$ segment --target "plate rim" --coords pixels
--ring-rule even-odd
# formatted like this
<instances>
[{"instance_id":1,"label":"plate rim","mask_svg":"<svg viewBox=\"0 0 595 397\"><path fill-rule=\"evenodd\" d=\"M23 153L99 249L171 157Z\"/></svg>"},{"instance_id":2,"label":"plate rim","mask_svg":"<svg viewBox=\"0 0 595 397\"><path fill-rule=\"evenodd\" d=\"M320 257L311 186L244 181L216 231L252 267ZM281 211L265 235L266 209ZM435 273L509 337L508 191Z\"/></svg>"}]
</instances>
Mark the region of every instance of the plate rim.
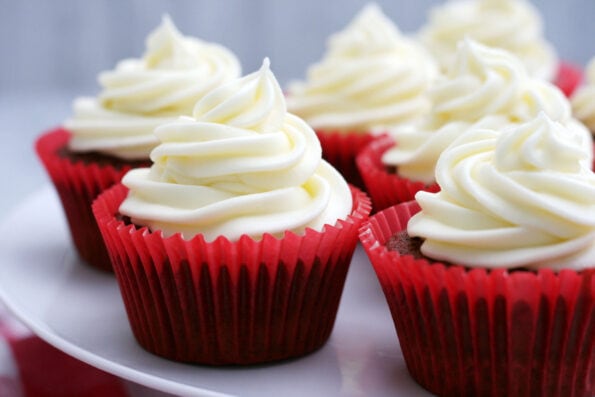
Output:
<instances>
[{"instance_id":1,"label":"plate rim","mask_svg":"<svg viewBox=\"0 0 595 397\"><path fill-rule=\"evenodd\" d=\"M406 369L388 306L379 285L370 281L369 277L375 277L372 267L361 266L354 277L354 269L365 256L363 248L358 244L354 257L359 256L359 260L351 264L345 285L349 292L343 293L334 329L324 347L303 359L307 360L330 345L331 352L323 352L322 359L316 358L312 367L309 362L286 370L285 363L271 364L282 378L306 373L309 377L311 370L335 355L347 354L352 361L355 354L367 361L356 360L365 370L363 376L371 375L379 387L377 391L396 396L421 397L432 396L411 378ZM227 392L217 391L219 384L224 387L219 378L227 375L214 372L216 385L187 383L189 378L173 379L170 372L159 375L160 367L156 368L157 373L148 372L141 366L136 368L128 363L102 354L95 346L91 348L68 339L68 335L62 336L59 329L53 329L49 322L30 308L22 307L19 300L23 295L14 294L7 286L11 280L3 280L3 276L11 270L0 271L0 299L9 311L41 339L60 350L92 366L121 378L164 393L187 396L230 397L242 392L237 389L246 385L235 383L230 379L224 380L232 382L231 390ZM57 209L48 219L60 219L60 226L47 226L64 232L56 235L59 242L69 242L65 246L64 259L60 262L66 271L78 265L75 252L71 242L61 204L53 186L48 184L29 195L0 221L0 234L20 219L24 211L36 210L24 220L34 225L39 225L40 220L34 219L41 209ZM313 390L326 387L337 388L338 395L349 396L365 395L371 390L343 390L345 380L349 381L342 372L351 362L337 358L337 369L340 373L337 381L312 383L308 387ZM19 245L10 249L11 241L0 241L0 253L3 247L10 250L8 263L20 256ZM225 371L225 368L208 367L199 377L210 376L209 370ZM367 318L373 326L373 330L367 329L365 325L360 328L352 325L366 323ZM355 380L356 387L362 388L365 378ZM12 245L23 239L22 234L12 239ZM360 340L364 335L368 342L363 344L351 342ZM249 366L246 376L252 376L253 367ZM138 349L150 355L137 344ZM134 341L131 331L129 340ZM161 360L168 360L155 356L151 356ZM298 358L295 362L306 362ZM173 365L184 365L173 361ZM363 306L362 297L367 306ZM123 342L122 338L114 342ZM72 262L65 265L64 261ZM79 334L73 334L74 339Z\"/></svg>"},{"instance_id":2,"label":"plate rim","mask_svg":"<svg viewBox=\"0 0 595 397\"><path fill-rule=\"evenodd\" d=\"M21 322L34 334L49 344L65 353L90 365L111 374L159 391L187 396L222 397L231 397L234 395L193 386L170 380L135 369L108 359L77 345L54 332L44 323L40 320L32 317L2 287L3 283L0 278L0 300L11 314ZM0 233L7 229L11 223L15 222L21 212L46 196L53 195L57 201L57 195L49 184L24 197L23 201L8 211L7 216L0 220ZM5 242L0 242L0 247L6 246Z\"/></svg>"}]
</instances>

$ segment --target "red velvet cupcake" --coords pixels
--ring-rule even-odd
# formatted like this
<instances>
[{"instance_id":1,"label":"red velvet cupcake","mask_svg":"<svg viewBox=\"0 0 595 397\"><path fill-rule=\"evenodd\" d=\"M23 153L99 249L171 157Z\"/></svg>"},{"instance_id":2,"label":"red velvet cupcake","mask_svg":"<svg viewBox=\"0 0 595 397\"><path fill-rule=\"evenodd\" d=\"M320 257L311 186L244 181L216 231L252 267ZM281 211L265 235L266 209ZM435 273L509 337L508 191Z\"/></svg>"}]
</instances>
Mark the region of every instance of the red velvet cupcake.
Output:
<instances>
[{"instance_id":1,"label":"red velvet cupcake","mask_svg":"<svg viewBox=\"0 0 595 397\"><path fill-rule=\"evenodd\" d=\"M588 164L588 150L562 126L543 115L536 120L502 132L483 130L470 131L441 155L437 173L441 191L437 193L419 192L414 201L390 207L372 217L360 232L360 238L375 270L388 302L409 372L420 385L439 396L532 396L589 397L595 394L595 177Z\"/></svg>"},{"instance_id":2,"label":"red velvet cupcake","mask_svg":"<svg viewBox=\"0 0 595 397\"><path fill-rule=\"evenodd\" d=\"M267 234L257 241L245 235L233 243L223 236L209 243L200 235L190 240L183 239L180 234L166 238L159 232L131 224L118 215L118 208L128 191L122 186L115 186L101 195L94 204L95 213L110 253L132 330L138 343L148 351L171 360L214 365L259 363L301 356L320 348L328 339L333 328L346 276L357 241L357 230L369 212L369 201L363 193L353 190L354 206L351 215L332 226L328 224L320 233L309 228L302 236L288 231L280 238Z\"/></svg>"},{"instance_id":3,"label":"red velvet cupcake","mask_svg":"<svg viewBox=\"0 0 595 397\"><path fill-rule=\"evenodd\" d=\"M569 396L591 397L595 391L595 270L554 272L550 270L518 271L475 269L444 263L423 257L416 259L410 252L388 249L387 242L406 229L409 218L420 209L416 202L398 204L374 215L362 230L360 237L377 275L388 303L409 373L422 387L439 396Z\"/></svg>"},{"instance_id":4,"label":"red velvet cupcake","mask_svg":"<svg viewBox=\"0 0 595 397\"><path fill-rule=\"evenodd\" d=\"M141 59L127 59L119 63L115 69L100 74L99 79L103 89L97 98L84 97L75 99L72 118L64 122L64 127L43 134L36 142L36 151L56 188L64 210L75 246L81 258L89 265L105 270L111 270L109 259L91 210L91 204L94 198L106 188L118 182L129 169L151 165L149 154L158 142L152 131L159 125L176 119L181 115L190 114L196 101L213 87L240 75L240 68L235 56L223 47L183 36L168 18L164 17L162 24L148 37L146 54ZM219 65L219 69L210 68L213 63Z\"/></svg>"},{"instance_id":5,"label":"red velvet cupcake","mask_svg":"<svg viewBox=\"0 0 595 397\"><path fill-rule=\"evenodd\" d=\"M309 68L305 81L290 84L287 93L287 102L289 111L301 117L315 129L322 145L324 158L339 170L349 182L361 187L363 183L355 164L355 156L373 138L385 133L390 128L410 123L416 120L428 110L429 102L424 94L438 73L433 60L419 44L402 34L392 21L384 15L377 5L369 5L362 9L346 28L330 37L324 58Z\"/></svg>"},{"instance_id":6,"label":"red velvet cupcake","mask_svg":"<svg viewBox=\"0 0 595 397\"><path fill-rule=\"evenodd\" d=\"M93 204L94 213L110 254L133 332L139 344L152 353L177 361L216 365L260 363L304 355L322 346L328 338L333 326L346 275L357 240L359 228L370 212L370 202L365 194L354 188L350 189L341 175L321 158L321 148L314 132L304 121L286 112L283 94L266 61L259 71L216 88L196 104L193 115L158 127L155 132L161 142L152 152L153 164L150 169L136 169L129 172L119 185L101 194Z\"/></svg>"}]
</instances>

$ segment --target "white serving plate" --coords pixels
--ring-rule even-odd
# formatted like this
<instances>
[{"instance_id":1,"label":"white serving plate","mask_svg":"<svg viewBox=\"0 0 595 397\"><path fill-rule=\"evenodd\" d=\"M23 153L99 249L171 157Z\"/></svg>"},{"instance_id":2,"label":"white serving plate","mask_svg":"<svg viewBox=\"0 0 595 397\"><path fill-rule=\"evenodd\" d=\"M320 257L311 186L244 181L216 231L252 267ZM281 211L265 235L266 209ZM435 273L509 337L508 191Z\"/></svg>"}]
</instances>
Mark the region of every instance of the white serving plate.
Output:
<instances>
[{"instance_id":1,"label":"white serving plate","mask_svg":"<svg viewBox=\"0 0 595 397\"><path fill-rule=\"evenodd\" d=\"M94 270L80 262L72 247L60 204L52 186L46 186L25 200L0 225L0 297L11 311L40 337L57 348L100 369L159 391L186 396L350 396L390 396L416 397L431 396L410 378L405 366L389 311L373 271L361 247L357 248L348 276L335 327L330 339L322 349L305 357L273 364L243 367L211 367L180 364L157 357L139 347L132 336L114 276Z\"/></svg>"}]
</instances>

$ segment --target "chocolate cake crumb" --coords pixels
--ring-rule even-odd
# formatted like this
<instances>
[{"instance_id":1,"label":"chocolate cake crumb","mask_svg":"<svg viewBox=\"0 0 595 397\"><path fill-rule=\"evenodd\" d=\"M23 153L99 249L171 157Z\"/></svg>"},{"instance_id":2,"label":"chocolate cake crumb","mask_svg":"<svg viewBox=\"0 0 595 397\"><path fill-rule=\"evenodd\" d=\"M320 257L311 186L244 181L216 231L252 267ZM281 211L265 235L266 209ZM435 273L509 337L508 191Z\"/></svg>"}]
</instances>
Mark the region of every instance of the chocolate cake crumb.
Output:
<instances>
[{"instance_id":1,"label":"chocolate cake crumb","mask_svg":"<svg viewBox=\"0 0 595 397\"><path fill-rule=\"evenodd\" d=\"M122 215L122 214L118 212L115 216L118 221L121 221L126 225L132 224L131 218L130 217L126 215Z\"/></svg>"},{"instance_id":2,"label":"chocolate cake crumb","mask_svg":"<svg viewBox=\"0 0 595 397\"><path fill-rule=\"evenodd\" d=\"M411 237L408 235L406 230L403 230L391 236L386 243L387 250L398 251L402 255L411 255L417 259L424 257L420 249L423 239L416 237Z\"/></svg>"},{"instance_id":3,"label":"chocolate cake crumb","mask_svg":"<svg viewBox=\"0 0 595 397\"><path fill-rule=\"evenodd\" d=\"M393 165L386 165L385 168L387 172L387 173L392 174L396 174L397 172L397 167Z\"/></svg>"},{"instance_id":4,"label":"chocolate cake crumb","mask_svg":"<svg viewBox=\"0 0 595 397\"><path fill-rule=\"evenodd\" d=\"M72 161L79 161L85 164L90 164L94 163L102 166L109 165L117 169L127 166L133 167L133 168L150 166L150 160L128 160L96 152L77 152L70 150L66 145L58 149L58 155L63 158L68 158Z\"/></svg>"},{"instance_id":5,"label":"chocolate cake crumb","mask_svg":"<svg viewBox=\"0 0 595 397\"><path fill-rule=\"evenodd\" d=\"M410 237L405 229L392 235L386 242L386 248L390 251L396 251L403 255L410 255L417 259L426 259L431 262L438 262L448 266L452 266L452 263L445 261L438 261L421 254L421 246L423 242L423 239L418 237ZM508 273L521 272L527 272L536 273L535 270L520 267L518 268L507 269ZM468 270L474 269L472 267L464 266ZM493 269L486 269L489 274Z\"/></svg>"}]
</instances>

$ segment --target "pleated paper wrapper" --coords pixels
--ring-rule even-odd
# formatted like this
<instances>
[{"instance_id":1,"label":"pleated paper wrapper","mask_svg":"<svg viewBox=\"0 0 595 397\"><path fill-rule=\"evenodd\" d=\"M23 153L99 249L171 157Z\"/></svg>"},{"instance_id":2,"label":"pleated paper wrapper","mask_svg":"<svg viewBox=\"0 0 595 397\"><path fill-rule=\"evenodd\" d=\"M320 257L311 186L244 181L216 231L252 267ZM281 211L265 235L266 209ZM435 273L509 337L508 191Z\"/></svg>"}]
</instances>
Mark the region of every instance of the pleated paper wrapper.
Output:
<instances>
[{"instance_id":1,"label":"pleated paper wrapper","mask_svg":"<svg viewBox=\"0 0 595 397\"><path fill-rule=\"evenodd\" d=\"M80 257L89 265L104 270L111 271L111 264L99 230L96 224L91 207L92 202L102 191L120 181L122 177L133 165L122 165L114 166L105 161L100 164L71 159L68 155L64 154L70 135L69 131L58 128L40 135L35 144L35 149L53 183L62 205L67 221L72 240Z\"/></svg>"},{"instance_id":2,"label":"pleated paper wrapper","mask_svg":"<svg viewBox=\"0 0 595 397\"><path fill-rule=\"evenodd\" d=\"M365 186L365 189L372 199L373 207L374 211L379 211L396 204L409 201L414 199L416 193L421 190L435 192L439 190L439 186L436 184L427 185L419 181L414 181L401 176L394 172L390 172L382 162L382 155L395 144L393 138L385 135L374 140L365 147L358 155L356 159L356 163Z\"/></svg>"},{"instance_id":3,"label":"pleated paper wrapper","mask_svg":"<svg viewBox=\"0 0 595 397\"><path fill-rule=\"evenodd\" d=\"M150 352L175 361L213 365L252 364L301 356L320 348L329 337L333 327L347 272L358 238L358 229L371 210L369 200L361 191L353 189L354 207L351 215L333 226L327 225L321 233L308 228L303 236L287 231L281 239L266 234L259 242L245 235L234 243L223 237L207 243L201 235L186 241L178 234L163 239L162 234L122 221L116 213L128 190L124 186L118 185L99 196L92 207L109 250L133 334L140 345Z\"/></svg>"},{"instance_id":4,"label":"pleated paper wrapper","mask_svg":"<svg viewBox=\"0 0 595 397\"><path fill-rule=\"evenodd\" d=\"M593 397L595 393L595 268L579 272L564 270L557 273L549 270L525 271L471 269L460 266L442 264L387 250L385 244L390 236L404 229L410 217L420 209L416 202L408 202L389 208L373 216L361 229L360 238L375 270L391 311L401 348L410 374L424 388L439 396L525 396Z\"/></svg>"},{"instance_id":5,"label":"pleated paper wrapper","mask_svg":"<svg viewBox=\"0 0 595 397\"><path fill-rule=\"evenodd\" d=\"M358 153L370 142L374 139L374 135L367 133L343 131L323 130L316 130L316 134L321 144L323 154L323 158L337 169L349 183L361 189L365 188L364 184L356 165L355 160Z\"/></svg>"},{"instance_id":6,"label":"pleated paper wrapper","mask_svg":"<svg viewBox=\"0 0 595 397\"><path fill-rule=\"evenodd\" d=\"M583 73L582 69L578 66L568 62L563 61L560 62L556 77L553 82L567 97L571 97L574 92L579 85L582 81L583 77Z\"/></svg>"}]
</instances>

